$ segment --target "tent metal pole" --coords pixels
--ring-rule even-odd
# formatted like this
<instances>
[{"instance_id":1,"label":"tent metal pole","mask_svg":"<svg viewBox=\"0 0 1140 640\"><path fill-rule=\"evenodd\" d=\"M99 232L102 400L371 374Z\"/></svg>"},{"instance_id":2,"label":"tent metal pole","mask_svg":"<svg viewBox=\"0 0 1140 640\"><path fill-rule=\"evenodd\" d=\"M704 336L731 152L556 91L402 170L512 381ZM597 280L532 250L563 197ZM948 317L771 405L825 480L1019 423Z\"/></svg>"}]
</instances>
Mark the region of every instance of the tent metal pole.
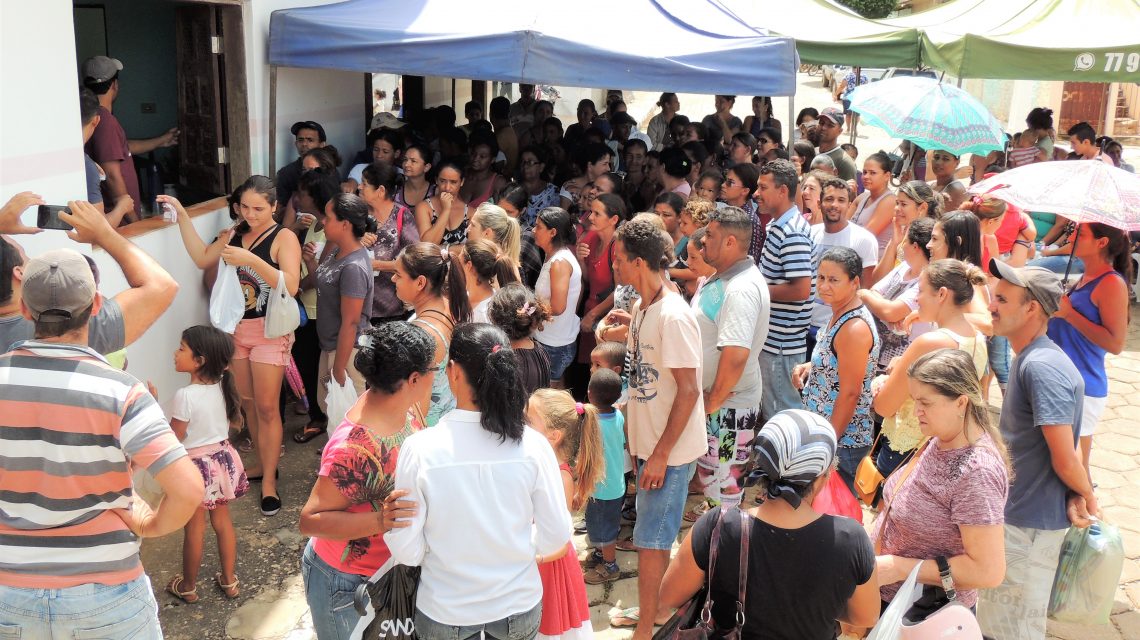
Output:
<instances>
[{"instance_id":1,"label":"tent metal pole","mask_svg":"<svg viewBox=\"0 0 1140 640\"><path fill-rule=\"evenodd\" d=\"M788 97L789 101L789 107L787 125L788 140L787 149L790 155L794 143L795 121L796 111L795 113L794 93Z\"/></svg>"},{"instance_id":2,"label":"tent metal pole","mask_svg":"<svg viewBox=\"0 0 1140 640\"><path fill-rule=\"evenodd\" d=\"M270 65L269 112L269 160L268 164L270 176L276 176L276 160L277 108L277 65Z\"/></svg>"}]
</instances>

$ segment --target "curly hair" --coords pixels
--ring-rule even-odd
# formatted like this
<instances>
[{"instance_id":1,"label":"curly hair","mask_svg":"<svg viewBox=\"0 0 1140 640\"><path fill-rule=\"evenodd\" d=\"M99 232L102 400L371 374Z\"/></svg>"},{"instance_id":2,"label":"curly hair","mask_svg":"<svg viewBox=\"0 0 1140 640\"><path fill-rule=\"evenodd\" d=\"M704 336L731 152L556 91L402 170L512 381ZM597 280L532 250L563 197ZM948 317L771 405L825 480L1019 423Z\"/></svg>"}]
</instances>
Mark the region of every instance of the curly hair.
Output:
<instances>
[{"instance_id":1,"label":"curly hair","mask_svg":"<svg viewBox=\"0 0 1140 640\"><path fill-rule=\"evenodd\" d=\"M695 225L699 228L706 227L712 214L717 208L716 203L698 198L687 201L681 213L689 215Z\"/></svg>"},{"instance_id":2,"label":"curly hair","mask_svg":"<svg viewBox=\"0 0 1140 640\"><path fill-rule=\"evenodd\" d=\"M370 328L361 334L359 341L360 348L353 363L366 381L370 390L376 390L386 394L396 393L407 379L414 373L425 374L432 366L435 356L436 342L423 328L404 321L387 322L381 327Z\"/></svg>"}]
</instances>

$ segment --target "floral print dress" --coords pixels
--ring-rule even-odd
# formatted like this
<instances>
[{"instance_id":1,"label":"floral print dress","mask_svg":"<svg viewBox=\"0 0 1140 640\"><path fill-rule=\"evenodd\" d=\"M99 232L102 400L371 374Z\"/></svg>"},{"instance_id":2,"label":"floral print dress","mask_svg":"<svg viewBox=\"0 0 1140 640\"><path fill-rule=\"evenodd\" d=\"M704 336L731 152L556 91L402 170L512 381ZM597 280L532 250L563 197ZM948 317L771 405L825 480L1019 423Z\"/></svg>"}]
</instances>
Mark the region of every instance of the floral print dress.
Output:
<instances>
[{"instance_id":1,"label":"floral print dress","mask_svg":"<svg viewBox=\"0 0 1140 640\"><path fill-rule=\"evenodd\" d=\"M843 314L830 326L820 330L818 340L811 357L811 370L803 391L804 408L825 417L831 417L840 386L838 356L833 346L834 338L846 322L853 320L862 320L872 329L873 343L865 370L862 388L852 420L837 446L844 448L858 448L871 446L873 426L871 385L881 345L873 317L865 306L862 305Z\"/></svg>"}]
</instances>

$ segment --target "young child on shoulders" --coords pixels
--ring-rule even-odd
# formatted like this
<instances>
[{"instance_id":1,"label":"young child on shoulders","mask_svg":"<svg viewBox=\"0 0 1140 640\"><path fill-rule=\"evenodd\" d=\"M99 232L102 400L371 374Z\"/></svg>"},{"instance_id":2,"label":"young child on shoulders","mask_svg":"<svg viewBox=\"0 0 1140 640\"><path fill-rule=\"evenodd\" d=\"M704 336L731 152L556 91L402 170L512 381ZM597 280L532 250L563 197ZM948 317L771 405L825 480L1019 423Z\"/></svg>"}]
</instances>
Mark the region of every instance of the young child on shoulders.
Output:
<instances>
[{"instance_id":1,"label":"young child on shoulders","mask_svg":"<svg viewBox=\"0 0 1140 640\"><path fill-rule=\"evenodd\" d=\"M578 511L586 504L606 470L598 411L595 407L576 402L566 390L540 389L530 396L527 411L528 424L546 437L553 447L561 471L567 502L571 512ZM565 640L584 640L592 637L589 605L582 571L572 544L568 543L568 552L557 559L539 563L539 571L543 587L542 614L538 637Z\"/></svg>"},{"instance_id":2,"label":"young child on shoulders","mask_svg":"<svg viewBox=\"0 0 1140 640\"><path fill-rule=\"evenodd\" d=\"M207 512L216 536L221 570L215 574L214 581L226 597L232 599L239 596L239 581L236 575L236 538L228 503L248 493L249 485L240 457L228 441L230 427L241 422L240 399L229 367L234 354L234 344L231 336L214 327L201 325L186 328L174 356L175 371L190 374L191 384L178 390L171 401L169 409L171 427L200 472L206 489L204 501L184 528L183 557L183 572L175 576L165 588L169 593L188 603L198 602L196 582L201 563Z\"/></svg>"},{"instance_id":3,"label":"young child on shoulders","mask_svg":"<svg viewBox=\"0 0 1140 640\"><path fill-rule=\"evenodd\" d=\"M589 402L597 409L606 471L595 487L593 494L586 505L585 519L589 538L595 548L588 561L588 565L592 565L585 575L585 583L590 584L603 584L618 579L620 574L616 560L616 545L621 524L621 515L626 492L625 469L627 459L624 415L614 407L624 389L620 376L609 368L598 368L592 374L588 389Z\"/></svg>"}]
</instances>

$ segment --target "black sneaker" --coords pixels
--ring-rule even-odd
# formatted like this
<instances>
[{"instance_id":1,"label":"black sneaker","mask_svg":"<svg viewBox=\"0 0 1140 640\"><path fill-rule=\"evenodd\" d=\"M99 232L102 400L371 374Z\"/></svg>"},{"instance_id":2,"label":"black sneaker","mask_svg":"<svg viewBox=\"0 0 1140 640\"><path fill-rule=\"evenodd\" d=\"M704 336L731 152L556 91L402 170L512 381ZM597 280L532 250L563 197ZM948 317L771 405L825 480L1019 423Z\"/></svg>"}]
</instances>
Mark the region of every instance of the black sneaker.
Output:
<instances>
[{"instance_id":1,"label":"black sneaker","mask_svg":"<svg viewBox=\"0 0 1140 640\"><path fill-rule=\"evenodd\" d=\"M276 515L281 509L282 503L279 496L262 496L260 507L262 515L267 517Z\"/></svg>"}]
</instances>

